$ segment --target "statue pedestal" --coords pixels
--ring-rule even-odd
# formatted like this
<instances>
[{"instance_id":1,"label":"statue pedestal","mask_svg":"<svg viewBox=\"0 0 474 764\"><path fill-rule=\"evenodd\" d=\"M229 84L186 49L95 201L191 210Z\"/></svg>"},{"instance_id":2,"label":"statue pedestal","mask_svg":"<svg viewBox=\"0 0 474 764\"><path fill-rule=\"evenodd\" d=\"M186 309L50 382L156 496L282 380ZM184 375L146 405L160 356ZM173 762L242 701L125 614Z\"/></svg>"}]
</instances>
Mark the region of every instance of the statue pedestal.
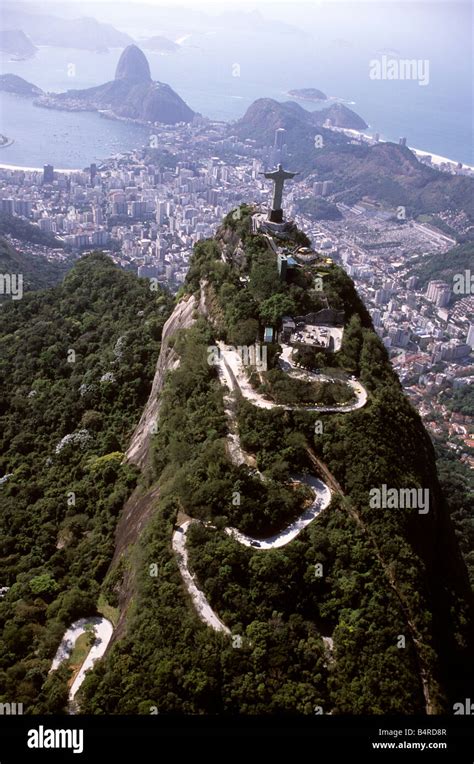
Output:
<instances>
[{"instance_id":1,"label":"statue pedestal","mask_svg":"<svg viewBox=\"0 0 474 764\"><path fill-rule=\"evenodd\" d=\"M297 229L293 220L285 221L282 219L279 221L272 221L270 212L267 217L263 213L258 213L253 216L253 233L267 233L277 238L284 239L291 239L292 233Z\"/></svg>"},{"instance_id":2,"label":"statue pedestal","mask_svg":"<svg viewBox=\"0 0 474 764\"><path fill-rule=\"evenodd\" d=\"M275 223L283 223L283 210L281 209L273 209L269 211L268 219L269 221Z\"/></svg>"}]
</instances>

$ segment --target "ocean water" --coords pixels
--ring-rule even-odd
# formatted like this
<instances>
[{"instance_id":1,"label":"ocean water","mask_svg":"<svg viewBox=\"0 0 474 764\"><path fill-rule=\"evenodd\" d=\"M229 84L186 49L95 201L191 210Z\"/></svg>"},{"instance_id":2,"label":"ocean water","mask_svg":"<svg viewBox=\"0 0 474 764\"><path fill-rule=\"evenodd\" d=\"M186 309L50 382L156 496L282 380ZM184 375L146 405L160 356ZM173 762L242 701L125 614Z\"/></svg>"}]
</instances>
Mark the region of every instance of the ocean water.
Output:
<instances>
[{"instance_id":1,"label":"ocean water","mask_svg":"<svg viewBox=\"0 0 474 764\"><path fill-rule=\"evenodd\" d=\"M35 107L30 100L3 93L1 95L0 132L15 140L12 145L0 149L0 163L30 167L41 167L45 164L52 164L55 168L68 169L83 168L92 162L99 162L105 158L122 151L131 150L147 142L149 133L146 128L123 122L108 120L93 113L79 112L59 112Z\"/></svg>"},{"instance_id":2,"label":"ocean water","mask_svg":"<svg viewBox=\"0 0 474 764\"><path fill-rule=\"evenodd\" d=\"M298 17L302 7L295 8L295 18L306 31L301 34L264 28L202 31L188 35L178 53L162 55L145 51L154 78L170 84L194 110L214 119L237 120L257 97L268 97L288 101L288 89L314 86L353 108L385 141L405 136L409 145L474 165L472 134L472 43L470 25L472 18L470 4L405 4L394 20L378 5L339 4L323 16ZM32 101L0 93L0 131L16 141L12 146L0 149L0 163L40 166L47 162L63 168L81 167L111 154L143 145L149 132L144 128L101 118L97 114L50 111L33 106ZM48 91L90 87L112 79L121 51L117 49L101 54L74 49L41 47L33 60L15 61L0 57L0 72L13 72ZM369 77L370 61L383 55L429 61L429 84L423 87L417 81L373 80ZM301 103L306 109L321 108L328 104Z\"/></svg>"}]
</instances>

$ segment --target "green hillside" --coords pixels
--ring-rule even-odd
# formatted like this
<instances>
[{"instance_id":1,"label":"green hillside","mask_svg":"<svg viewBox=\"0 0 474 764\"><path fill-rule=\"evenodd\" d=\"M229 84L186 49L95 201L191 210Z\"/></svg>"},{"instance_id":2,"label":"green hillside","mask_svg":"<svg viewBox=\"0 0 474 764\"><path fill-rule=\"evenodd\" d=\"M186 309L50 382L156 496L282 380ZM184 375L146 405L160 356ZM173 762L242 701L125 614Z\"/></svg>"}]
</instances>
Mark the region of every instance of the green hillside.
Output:
<instances>
[{"instance_id":1,"label":"green hillside","mask_svg":"<svg viewBox=\"0 0 474 764\"><path fill-rule=\"evenodd\" d=\"M137 470L122 463L123 453L148 395L160 343L161 329L169 311L170 299L162 293L150 291L148 282L117 269L105 255L94 253L79 260L60 286L42 292L28 293L19 301L5 304L0 313L0 477L8 476L0 486L0 585L12 587L0 603L0 702L14 697L25 704L25 713L59 711L65 704L66 686L58 682L60 673L46 682L53 655L65 629L72 620L95 611L102 582L114 550L114 531L118 513L137 480Z\"/></svg>"},{"instance_id":2,"label":"green hillside","mask_svg":"<svg viewBox=\"0 0 474 764\"><path fill-rule=\"evenodd\" d=\"M355 372L370 394L366 407L346 414L319 414L302 410L260 409L243 399L237 400L235 414L242 447L251 454L264 479L257 479L254 468L230 462L224 440L228 431L222 386L215 367L207 362L209 349L216 341L251 342L262 332L270 299L285 314L290 300L296 310L317 308L322 297L308 288L313 269L304 267L290 283L275 279L276 264L262 238L250 235L247 207L238 216L229 215L215 239L196 244L186 288L194 293L205 280L208 312L190 329L178 333L174 345L181 366L170 373L161 400L162 408L153 447L153 484L161 489L153 516L132 557L136 578L126 632L83 684L82 710L93 713L170 713L419 713L446 710L470 688L469 657L473 648L472 594L436 474L434 449L420 419L408 402L350 279L335 265L317 266L324 274L324 294L332 306L344 309L346 332L341 352L328 359L341 372ZM260 538L277 531L298 515L307 498L304 488L291 488L290 474L314 472L332 487L331 506L285 547L264 552L237 544L223 529L229 525ZM199 520L190 527L188 545L191 569L211 605L232 632L232 637L214 631L200 620L185 589L171 544L179 514ZM426 515L413 510L372 509L369 505L370 489L383 483L395 487L417 486L429 489L430 509ZM279 346L268 346L269 365L276 368ZM334 640L330 657L322 637ZM315 430L316 420L323 422L322 434ZM323 575L315 575L316 565L322 565ZM220 258L225 243L227 263Z\"/></svg>"},{"instance_id":3,"label":"green hillside","mask_svg":"<svg viewBox=\"0 0 474 764\"><path fill-rule=\"evenodd\" d=\"M474 272L472 265L474 261L474 242L469 242L457 245L447 252L424 255L413 261L410 271L410 274L418 277L420 287L426 287L430 280L438 279L443 280L450 284L453 284L453 277L457 274L462 274L464 278L466 271ZM453 292L454 298L466 296L465 294ZM466 290L470 285L470 279L468 275L467 279Z\"/></svg>"},{"instance_id":4,"label":"green hillside","mask_svg":"<svg viewBox=\"0 0 474 764\"><path fill-rule=\"evenodd\" d=\"M332 193L337 194L337 200L351 205L366 197L394 206L405 206L407 218L415 218L421 214L435 213L447 209L463 210L474 221L474 182L472 178L445 174L420 163L408 148L387 142L370 146L366 144L353 144L343 135L324 128L316 124L314 114L293 103L280 103L272 99L258 99L248 109L244 116L232 126L232 132L242 140L253 139L258 145L273 146L274 130L280 127L286 129L285 139L289 154L287 162L289 168L305 174L316 172L319 179L333 181ZM322 139L322 145L318 146L314 140L318 134Z\"/></svg>"},{"instance_id":5,"label":"green hillside","mask_svg":"<svg viewBox=\"0 0 474 764\"><path fill-rule=\"evenodd\" d=\"M60 248L64 247L63 242L52 234L43 232L38 226L19 217L0 212L0 235L9 235L24 242L46 246L52 248Z\"/></svg>"},{"instance_id":6,"label":"green hillside","mask_svg":"<svg viewBox=\"0 0 474 764\"><path fill-rule=\"evenodd\" d=\"M23 274L23 292L47 288L58 284L63 278L72 265L72 259L52 262L45 257L37 254L32 255L24 251L18 251L4 238L0 236L0 274ZM0 301L10 301L11 296L0 294Z\"/></svg>"}]
</instances>

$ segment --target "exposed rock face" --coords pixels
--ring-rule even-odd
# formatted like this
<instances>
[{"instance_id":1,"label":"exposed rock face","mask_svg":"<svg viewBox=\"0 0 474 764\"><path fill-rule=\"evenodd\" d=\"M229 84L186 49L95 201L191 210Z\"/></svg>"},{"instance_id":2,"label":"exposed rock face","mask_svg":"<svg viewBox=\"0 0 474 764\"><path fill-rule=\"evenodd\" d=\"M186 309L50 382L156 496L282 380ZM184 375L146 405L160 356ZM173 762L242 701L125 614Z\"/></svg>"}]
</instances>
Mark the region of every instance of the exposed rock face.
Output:
<instances>
[{"instance_id":1,"label":"exposed rock face","mask_svg":"<svg viewBox=\"0 0 474 764\"><path fill-rule=\"evenodd\" d=\"M48 93L37 99L36 105L48 108L76 111L94 111L99 110L108 111L117 117L138 120L142 122L161 122L167 124L192 121L194 113L173 89L168 84L152 81L148 62L142 51L136 45L130 45L123 51L117 66L115 79L99 86L82 90L70 90L65 93L56 94Z\"/></svg>"},{"instance_id":2,"label":"exposed rock face","mask_svg":"<svg viewBox=\"0 0 474 764\"><path fill-rule=\"evenodd\" d=\"M126 455L126 460L133 463L143 469L147 462L150 440L152 436L152 429L157 420L160 404L160 395L167 372L176 369L179 364L179 357L170 345L170 338L180 329L188 329L194 322L193 313L199 307L194 295L190 297L179 302L163 327L161 347L151 391L139 422L132 436ZM200 307L202 312L203 297L201 295Z\"/></svg>"},{"instance_id":3,"label":"exposed rock face","mask_svg":"<svg viewBox=\"0 0 474 764\"><path fill-rule=\"evenodd\" d=\"M145 82L151 82L151 74L148 62L142 51L135 45L129 45L122 53L118 62L115 75L115 80L124 79Z\"/></svg>"}]
</instances>

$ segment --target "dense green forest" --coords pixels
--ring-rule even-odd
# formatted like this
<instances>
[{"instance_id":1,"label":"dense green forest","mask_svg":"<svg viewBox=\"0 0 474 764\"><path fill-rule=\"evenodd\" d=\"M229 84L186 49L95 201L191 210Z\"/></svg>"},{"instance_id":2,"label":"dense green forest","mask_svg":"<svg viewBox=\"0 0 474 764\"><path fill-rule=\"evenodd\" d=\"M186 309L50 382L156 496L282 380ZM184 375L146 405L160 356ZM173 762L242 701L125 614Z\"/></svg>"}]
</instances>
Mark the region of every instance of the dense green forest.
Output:
<instances>
[{"instance_id":1,"label":"dense green forest","mask_svg":"<svg viewBox=\"0 0 474 764\"><path fill-rule=\"evenodd\" d=\"M0 486L0 585L11 588L0 601L0 701L24 702L25 713L60 711L65 706L67 672L64 668L47 678L52 659L64 631L74 619L96 613L101 586L114 550L114 528L123 503L137 482L139 470L123 462L123 455L147 397L160 344L161 330L173 302L165 293L150 291L149 283L119 270L107 257L96 252L79 260L60 286L41 292L27 293L22 300L5 304L0 312Z\"/></svg>"},{"instance_id":2,"label":"dense green forest","mask_svg":"<svg viewBox=\"0 0 474 764\"><path fill-rule=\"evenodd\" d=\"M467 416L472 416L474 411L474 385L464 385L455 390L447 390L442 394L441 401L452 411Z\"/></svg>"},{"instance_id":3,"label":"dense green forest","mask_svg":"<svg viewBox=\"0 0 474 764\"><path fill-rule=\"evenodd\" d=\"M458 543L473 576L473 526L467 473L451 453L437 445L441 486L436 475L435 450L418 416L408 402L350 278L340 268L322 261L279 278L273 255L262 237L250 235L248 206L228 215L215 238L197 243L182 295L205 295L206 315L195 309L193 327L178 330L167 342L179 365L170 362L161 395L159 416L145 473L122 459L148 396L165 323L174 301L96 252L79 260L60 285L5 304L0 313L0 570L0 586L11 587L0 600L0 702L24 702L26 713L61 712L66 707L68 666L47 675L64 630L77 618L122 607L115 642L87 677L79 693L82 713L301 713L424 713L427 703L438 712L469 695L472 649L472 595ZM296 359L303 367L328 369L337 380L354 373L369 392L368 405L352 413L324 414L304 410L258 409L240 396L232 404L241 444L255 464L235 466L228 455L225 390L208 353L218 340L244 345L262 339L264 325L278 326L283 314L301 314L325 307L344 311L344 333L341 351L298 352ZM278 532L298 516L311 499L309 488L293 479L296 474L316 475L332 487L331 505L287 546L263 552L241 545L223 530L229 526L261 539ZM202 624L184 586L170 538L183 515L196 519L187 536L190 567L213 608L233 632L230 638ZM134 488L138 502L152 496L150 517L136 541L111 568L116 523ZM370 508L369 491L380 484L429 488L430 512ZM284 385L284 394L300 398L299 380L283 380L277 366L280 345L267 344L271 383Z\"/></svg>"},{"instance_id":4,"label":"dense green forest","mask_svg":"<svg viewBox=\"0 0 474 764\"><path fill-rule=\"evenodd\" d=\"M446 446L443 441L439 440L435 444L437 459L437 466L441 485L446 498L454 525L458 542L467 566L472 589L474 590L474 478L473 471L468 464L462 463L459 459L458 455Z\"/></svg>"},{"instance_id":5,"label":"dense green forest","mask_svg":"<svg viewBox=\"0 0 474 764\"><path fill-rule=\"evenodd\" d=\"M126 632L87 678L82 689L82 710L93 713L150 713L153 707L161 713L406 713L423 712L428 699L435 710L449 710L454 700L465 697L471 682L469 656L473 650L472 593L436 473L434 449L417 413L410 406L350 279L336 266L326 266L323 291L331 306L345 310L344 344L337 358L338 368L358 375L370 394L365 408L346 414L315 415L307 411L259 410L244 400L236 400L237 424L243 448L251 453L265 480L258 480L252 467L232 465L224 445L227 429L222 387L214 366L206 362L208 349L219 338L236 343L258 339L270 311L276 324L291 304L297 312L319 308L323 296L311 288L312 272L304 269L286 282L279 280L263 240L249 235L248 210L242 208L239 215L229 215L215 239L197 243L185 289L195 294L206 281L207 318L199 317L193 328L178 332L172 348L180 357L180 367L169 373L161 398L158 431L153 441L150 486L160 485L160 494L152 517L129 561L136 573ZM260 537L280 529L300 512L307 497L303 488L294 491L290 477L296 472L312 472L331 482L333 497L329 508L285 548L262 552L240 545L223 531L228 524ZM182 582L170 541L179 513L213 524L190 526L188 545L191 567L210 602L238 640L214 632L200 621ZM416 486L430 489L430 511L423 516L415 510L375 510L369 506L369 491L382 483L395 487ZM279 352L277 346L268 345L270 359ZM322 637L334 639L330 654ZM316 417L324 427L316 432Z\"/></svg>"}]
</instances>

